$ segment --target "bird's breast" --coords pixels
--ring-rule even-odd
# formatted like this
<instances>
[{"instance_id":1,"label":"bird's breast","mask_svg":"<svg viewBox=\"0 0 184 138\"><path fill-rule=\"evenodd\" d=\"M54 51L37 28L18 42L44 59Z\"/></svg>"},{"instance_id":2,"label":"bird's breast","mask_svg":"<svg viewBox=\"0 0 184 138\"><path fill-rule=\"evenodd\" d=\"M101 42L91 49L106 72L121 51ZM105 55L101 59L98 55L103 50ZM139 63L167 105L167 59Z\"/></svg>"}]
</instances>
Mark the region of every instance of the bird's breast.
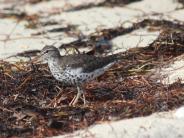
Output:
<instances>
[{"instance_id":1,"label":"bird's breast","mask_svg":"<svg viewBox=\"0 0 184 138\"><path fill-rule=\"evenodd\" d=\"M49 63L49 67L51 72L55 79L57 79L59 81L63 82L67 84L74 85L81 84L94 79L99 76L103 74L106 69L104 68L97 69L91 72L83 72L83 69L79 67L78 68L74 68L68 67L63 68L59 66L58 65L53 63Z\"/></svg>"}]
</instances>

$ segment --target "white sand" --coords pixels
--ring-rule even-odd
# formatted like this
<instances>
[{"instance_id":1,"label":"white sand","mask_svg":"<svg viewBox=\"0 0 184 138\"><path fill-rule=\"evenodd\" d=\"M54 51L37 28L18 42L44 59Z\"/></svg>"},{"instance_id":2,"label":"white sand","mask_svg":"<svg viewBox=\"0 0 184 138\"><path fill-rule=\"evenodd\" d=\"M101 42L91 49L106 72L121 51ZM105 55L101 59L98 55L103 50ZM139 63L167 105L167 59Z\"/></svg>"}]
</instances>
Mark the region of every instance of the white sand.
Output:
<instances>
[{"instance_id":1,"label":"white sand","mask_svg":"<svg viewBox=\"0 0 184 138\"><path fill-rule=\"evenodd\" d=\"M182 21L184 21L184 9L176 10L176 8L180 8L181 4L177 3L176 0L144 0L129 4L123 7L116 7L112 8L108 7L97 7L71 12L65 12L73 7L74 7L95 2L96 3L103 1L101 0L53 0L48 2L42 2L34 5L28 4L25 5L23 1L19 2L16 8L21 11L25 11L28 15L37 14L41 16L39 21L57 21L61 23L56 26L48 26L37 29L29 29L24 26L29 23L25 21L22 21L17 24L14 18L0 19L0 59L2 59L13 54L27 50L40 49L47 44L57 43L57 47L61 44L71 42L76 40L76 36L69 36L65 33L47 33L47 37L46 35L33 36L33 34L50 29L54 27L61 27L66 26L66 24L76 25L79 32L86 36L104 28L113 28L122 25L125 27L131 26L134 21L134 23L148 17L150 18L174 20L175 19ZM62 137L92 137L93 134L95 138L111 138L115 137L132 138L163 138L168 137L166 138L184 137L184 119L183 121L184 112L183 108L181 108L175 112L170 112L151 116L113 122L93 126L84 130L75 132L76 133L65 136L59 136ZM148 46L148 44L155 40L159 34L160 31L150 32L146 28L142 29L136 30L129 34L116 37L111 41L113 45L113 51L116 52L125 51L130 48ZM168 84L175 82L178 78L184 79L184 71L182 67L184 63L182 56L180 58L176 58L175 62L171 63L166 67L162 68L157 75L168 76L161 81ZM5 7L11 7L12 5L11 1L6 1L6 5L2 0L0 2L0 11ZM53 16L47 16L51 14ZM48 35L50 39L47 38Z\"/></svg>"},{"instance_id":2,"label":"white sand","mask_svg":"<svg viewBox=\"0 0 184 138\"><path fill-rule=\"evenodd\" d=\"M128 119L120 121L112 122L105 123L92 126L84 130L81 130L67 135L55 137L53 138L84 138L82 137L89 138L93 137L98 138L148 138L173 138L184 137L184 120L179 119L173 114L176 112L162 112L164 113L154 114L153 115L146 117L141 117L132 119Z\"/></svg>"}]
</instances>

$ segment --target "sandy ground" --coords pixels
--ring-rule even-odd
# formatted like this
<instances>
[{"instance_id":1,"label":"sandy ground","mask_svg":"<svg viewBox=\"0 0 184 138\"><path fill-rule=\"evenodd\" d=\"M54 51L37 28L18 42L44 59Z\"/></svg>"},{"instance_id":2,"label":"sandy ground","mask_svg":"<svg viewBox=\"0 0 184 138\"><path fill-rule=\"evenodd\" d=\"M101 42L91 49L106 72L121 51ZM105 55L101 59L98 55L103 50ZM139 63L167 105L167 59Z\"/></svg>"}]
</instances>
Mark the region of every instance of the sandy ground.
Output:
<instances>
[{"instance_id":1,"label":"sandy ground","mask_svg":"<svg viewBox=\"0 0 184 138\"><path fill-rule=\"evenodd\" d=\"M142 117L114 122L109 122L93 126L87 129L80 131L75 132L75 133L63 136L53 137L56 138L64 138L73 137L77 138L84 137L89 138L93 137L98 138L127 138L136 138L134 137L143 138L147 138L145 137L154 138L173 138L184 137L184 131L183 133L184 125L184 118L183 114L184 112L184 108L181 108L177 110L177 111L157 113L147 117Z\"/></svg>"},{"instance_id":2,"label":"sandy ground","mask_svg":"<svg viewBox=\"0 0 184 138\"><path fill-rule=\"evenodd\" d=\"M45 13L49 14L51 9L54 11L58 6L58 2L52 1L48 3L43 2L36 5L25 5L25 7L17 7L18 10L22 11L22 10L29 14L37 13L38 15L41 14L40 22L45 22L49 20L52 21L56 21L61 22L60 27L63 27L69 24L77 26L77 31L84 35L88 35L95 32L96 30L106 28L111 28L122 25L126 27L132 25L131 21L132 22L136 22L143 19L147 16L151 16L155 12L160 14L166 12L172 11L180 5L178 3L165 0L163 3L167 2L170 7L164 7L158 10L159 5L163 5L160 3L155 3L150 0L146 0L141 2L137 2L124 7L116 7L112 8L104 7L90 8L85 10L81 10L72 12L62 12L62 14L54 14L48 17ZM6 30L2 29L0 31L1 39L0 43L1 47L0 58L5 58L3 57L9 56L18 52L22 52L26 50L36 49L40 49L46 44L51 44L56 43L61 44L70 42L75 40L77 36L69 36L65 33L59 33L59 35L56 33L47 33L47 36L43 35L35 36L32 35L42 31L47 31L51 28L59 27L57 26L59 25L53 26L40 27L39 29L28 29L24 27L28 24L25 20L18 23L16 21L9 19L1 19L0 26L2 28L7 28ZM145 43L144 44L140 43L141 46L145 46L153 40L155 39L158 33L154 32L151 34L145 30L140 30L138 36L132 36L132 34L126 36L122 36L123 40L118 38L112 41L117 44L118 42L121 48L129 48L129 46L133 47L138 46L136 41L140 39L140 33L144 33L144 35L148 34L147 38L142 38ZM59 6L66 8L65 4L61 1ZM9 7L9 4L0 7L0 8ZM148 36L153 35L153 38ZM139 6L141 10L137 9ZM136 42L133 45L132 42ZM46 37L49 36L49 39ZM76 4L73 5L76 6Z\"/></svg>"},{"instance_id":3,"label":"sandy ground","mask_svg":"<svg viewBox=\"0 0 184 138\"><path fill-rule=\"evenodd\" d=\"M101 0L91 0L86 2L85 0L65 0L54 0L47 2L42 2L34 5L21 3L20 1L19 6L15 6L18 11L23 11L30 15L36 14L40 15L40 28L27 28L28 22L26 21L21 21L17 23L16 19L12 18L5 18L0 20L0 45L0 58L3 59L18 52L22 52L26 50L31 50L42 49L47 44L51 44L55 43L56 46L76 40L79 36L75 35L69 35L65 32L59 33L52 33L47 30L59 27L65 27L69 24L77 27L75 31L85 36L95 32L97 30L111 28L121 25L125 27L129 27L134 23L144 19L144 18L163 19L184 21L184 10L179 8L183 6L175 0L161 0L157 2L152 0L142 0L142 1L129 4L123 7L97 7L75 11L67 12L72 7L76 7L82 4L99 3ZM60 137L89 137L93 136L96 138L109 137L126 137L124 138L143 137L157 138L166 137L170 138L179 137L184 137L183 128L184 130L184 111L182 107L181 109L161 114L152 115L148 117L145 117L106 123L93 126L88 129L79 131L73 134ZM139 29L129 34L125 35L119 36L111 40L113 47L113 52L115 53L136 47L143 47L147 46L157 38L160 32L157 30L151 32L146 29ZM174 59L176 60L166 67L162 68L159 72L162 76L168 76L163 79L164 84L170 84L174 82L179 78L184 79L184 70L182 67L184 66L183 55ZM4 11L4 8L12 7L12 3L7 2L6 4L1 1L0 7L0 11ZM54 25L42 26L41 23L44 23L48 21L56 21L61 23L58 25ZM47 32L46 34L38 35L33 35L41 32ZM13 58L10 60L14 61L18 59ZM61 13L63 14L56 14Z\"/></svg>"}]
</instances>

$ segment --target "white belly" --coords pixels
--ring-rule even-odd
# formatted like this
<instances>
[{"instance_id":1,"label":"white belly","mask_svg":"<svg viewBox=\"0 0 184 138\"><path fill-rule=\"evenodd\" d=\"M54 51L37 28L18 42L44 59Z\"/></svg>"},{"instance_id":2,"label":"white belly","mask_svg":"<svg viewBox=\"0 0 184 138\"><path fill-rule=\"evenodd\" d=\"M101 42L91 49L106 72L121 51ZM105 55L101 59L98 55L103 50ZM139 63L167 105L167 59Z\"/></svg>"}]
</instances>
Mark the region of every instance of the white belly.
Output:
<instances>
[{"instance_id":1,"label":"white belly","mask_svg":"<svg viewBox=\"0 0 184 138\"><path fill-rule=\"evenodd\" d=\"M60 68L53 68L54 64L49 64L49 67L51 72L55 79L57 79L59 81L69 84L74 84L72 85L79 84L92 80L101 75L110 67L112 66L112 63L108 65L103 68L97 69L92 72L88 73L84 73L82 70L82 68L78 68L74 69L69 67L64 69L64 70Z\"/></svg>"}]
</instances>

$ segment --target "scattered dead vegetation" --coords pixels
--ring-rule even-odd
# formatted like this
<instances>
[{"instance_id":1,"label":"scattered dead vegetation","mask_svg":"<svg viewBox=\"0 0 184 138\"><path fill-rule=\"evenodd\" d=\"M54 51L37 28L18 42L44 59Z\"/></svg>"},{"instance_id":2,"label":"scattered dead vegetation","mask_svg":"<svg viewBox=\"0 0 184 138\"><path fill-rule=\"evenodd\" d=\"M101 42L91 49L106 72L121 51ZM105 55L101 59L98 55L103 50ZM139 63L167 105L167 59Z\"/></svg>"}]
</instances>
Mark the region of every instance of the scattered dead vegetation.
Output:
<instances>
[{"instance_id":1,"label":"scattered dead vegetation","mask_svg":"<svg viewBox=\"0 0 184 138\"><path fill-rule=\"evenodd\" d=\"M32 4L36 4L42 2L51 1L49 0L28 0L25 2Z\"/></svg>"},{"instance_id":2,"label":"scattered dead vegetation","mask_svg":"<svg viewBox=\"0 0 184 138\"><path fill-rule=\"evenodd\" d=\"M118 36L127 34L132 32L135 30L142 28L149 27L149 29L150 31L155 29L160 30L164 31L163 32L156 41L159 43L161 43L157 41L163 41L161 40L165 37L163 36L166 35L163 44L167 45L168 46L170 42L167 42L166 38L169 38L175 41L175 40L179 40L176 42L180 43L176 46L179 46L179 44L182 48L183 41L182 34L184 33L179 33L184 31L184 24L179 22L175 22L164 20L158 20L148 19L144 19L144 20L137 23L134 23L131 27L125 28L121 26L119 27L108 29L104 29L95 33L90 36L89 36L88 40L79 39L73 42L66 44L64 44L59 47L60 49L67 48L72 48L70 47L77 49L83 47L92 47L92 51L89 51L89 53L94 53L94 51L97 53L102 53L108 50L111 46L109 43L109 41ZM102 40L106 42L106 43L104 46L103 44L99 46L98 44L101 44Z\"/></svg>"},{"instance_id":3,"label":"scattered dead vegetation","mask_svg":"<svg viewBox=\"0 0 184 138\"><path fill-rule=\"evenodd\" d=\"M68 10L66 11L75 11L87 9L95 7L113 7L117 6L121 7L131 3L140 1L142 0L105 0L101 2L96 4L92 3L86 5L82 5L75 7L71 8Z\"/></svg>"},{"instance_id":4,"label":"scattered dead vegetation","mask_svg":"<svg viewBox=\"0 0 184 138\"><path fill-rule=\"evenodd\" d=\"M184 0L178 0L178 2L182 4L183 6L184 4Z\"/></svg>"},{"instance_id":5,"label":"scattered dead vegetation","mask_svg":"<svg viewBox=\"0 0 184 138\"><path fill-rule=\"evenodd\" d=\"M33 137L42 137L68 133L78 129L85 128L92 124L104 121L122 119L148 115L155 112L166 111L176 108L184 104L184 85L179 81L171 85L165 85L159 83L143 74L144 74L161 62L167 62L169 59L184 53L183 40L184 31L176 32L178 31L172 32L171 29L161 33L157 40L154 41L150 46L143 48L138 48L132 49L127 52L130 56L115 66L105 74L97 79L85 85L86 97L89 103L85 107L82 105L82 101L75 107L67 106L76 93L76 87L65 86L61 83L55 80L50 74L46 65L31 65L27 63L19 63L13 64L2 61L0 64L0 89L1 93L0 100L0 135L4 137L10 136Z\"/></svg>"},{"instance_id":6,"label":"scattered dead vegetation","mask_svg":"<svg viewBox=\"0 0 184 138\"><path fill-rule=\"evenodd\" d=\"M64 44L58 47L61 49L73 48L78 52L76 53L80 53L79 48L83 48L88 47L92 49L93 50L88 51L87 54L101 54L105 52L110 52L107 50L110 50L112 46L110 42L112 39L118 36L128 34L138 29L148 27L148 30L152 31L156 29L157 30L163 31L156 41L155 39L154 44L158 43L158 45L162 45L161 49L166 49L162 47L164 45L169 48L169 43L174 43L170 46L177 50L180 54L184 51L182 51L183 45L183 38L184 24L179 22L175 22L164 20L144 19L144 20L137 23L134 23L131 27L125 28L121 26L119 27L108 29L104 29L88 36L88 38L79 37L79 39L70 43ZM59 28L55 28L49 31L52 32L66 32L75 30L75 26L73 26L67 25L69 26ZM28 51L14 55L14 56L27 57L31 57L36 55L36 54L40 52L36 50L37 51ZM44 33L46 32L40 32L37 34L33 34L35 35L39 35ZM177 43L176 47L172 47L175 42ZM157 46L158 51L160 50ZM179 49L177 48L180 47Z\"/></svg>"},{"instance_id":7,"label":"scattered dead vegetation","mask_svg":"<svg viewBox=\"0 0 184 138\"><path fill-rule=\"evenodd\" d=\"M155 67L167 62L171 59L184 53L184 26L182 23L163 20L158 20L147 19L134 24L130 28L118 27L111 29L105 29L92 34L87 40L81 39L71 43L60 46L60 49L65 48L93 47L93 50L85 54L95 54L99 52L103 53L108 49L110 49L109 41L117 36L127 34L139 28L149 27L149 31L156 29L162 30L162 32L156 40L147 47L130 49L126 53L130 57L123 60L102 76L91 82L85 85L86 97L88 104L84 107L81 102L75 107L67 106L76 93L76 87L65 86L60 82L56 81L51 75L46 65L32 65L26 62L13 64L5 61L0 61L0 133L1 137L15 136L26 137L43 137L63 134L77 130L99 122L129 118L148 115L155 112L166 111L176 108L184 104L184 85L179 81L170 85L164 85L150 78L145 74ZM24 13L18 13L14 13L0 14L1 19L2 18L10 17L29 20L30 23L28 27L33 28L37 26L37 16L29 16ZM98 6L114 6L136 1L123 0L106 0ZM17 54L16 56L33 57L40 51L25 51L27 52ZM57 28L51 32L69 31L73 29L71 25L65 28ZM102 40L108 47L97 46L97 44L102 43ZM71 10L76 10L88 8L91 6L89 5L85 7L80 7ZM44 0L31 0L30 2L34 4ZM44 25L57 24L57 22L49 22Z\"/></svg>"},{"instance_id":8,"label":"scattered dead vegetation","mask_svg":"<svg viewBox=\"0 0 184 138\"><path fill-rule=\"evenodd\" d=\"M39 16L35 14L31 15L29 15L25 12L24 11L16 10L13 8L12 9L4 10L0 11L0 18L12 18L16 20L17 20L17 22L23 21L27 21L28 23L27 27L26 25L27 28L33 28L31 29L36 28L37 28L37 27Z\"/></svg>"}]
</instances>

